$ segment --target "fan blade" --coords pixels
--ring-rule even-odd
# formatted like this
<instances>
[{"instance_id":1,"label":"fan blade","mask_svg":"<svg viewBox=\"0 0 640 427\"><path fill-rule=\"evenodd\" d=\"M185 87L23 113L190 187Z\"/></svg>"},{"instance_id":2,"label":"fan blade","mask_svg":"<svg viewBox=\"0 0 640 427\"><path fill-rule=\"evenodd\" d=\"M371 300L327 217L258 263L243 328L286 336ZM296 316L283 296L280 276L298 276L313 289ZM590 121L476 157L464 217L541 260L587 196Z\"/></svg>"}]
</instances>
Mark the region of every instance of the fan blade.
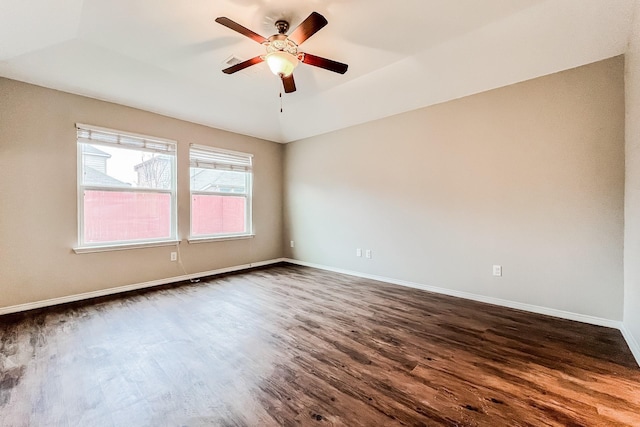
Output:
<instances>
[{"instance_id":1,"label":"fan blade","mask_svg":"<svg viewBox=\"0 0 640 427\"><path fill-rule=\"evenodd\" d=\"M223 70L222 71L226 74L231 74L244 69L248 67L259 63L264 61L264 59L260 56L258 56L239 63Z\"/></svg>"},{"instance_id":2,"label":"fan blade","mask_svg":"<svg viewBox=\"0 0 640 427\"><path fill-rule=\"evenodd\" d=\"M343 63L320 57L306 53L304 53L302 58L302 62L306 64L318 67L332 71L338 73L343 74L348 70L348 65Z\"/></svg>"},{"instance_id":3,"label":"fan blade","mask_svg":"<svg viewBox=\"0 0 640 427\"><path fill-rule=\"evenodd\" d=\"M225 26L247 37L248 37L261 44L267 42L268 40L262 36L256 33L237 23L226 17L218 17L215 21L220 24Z\"/></svg>"},{"instance_id":4,"label":"fan blade","mask_svg":"<svg viewBox=\"0 0 640 427\"><path fill-rule=\"evenodd\" d=\"M313 12L287 37L298 45L302 44L306 40L329 23L323 16L316 12Z\"/></svg>"},{"instance_id":5,"label":"fan blade","mask_svg":"<svg viewBox=\"0 0 640 427\"><path fill-rule=\"evenodd\" d=\"M296 87L295 82L293 77L293 73L287 77L282 77L282 80L285 91L285 93L289 93L294 92L296 91Z\"/></svg>"}]
</instances>

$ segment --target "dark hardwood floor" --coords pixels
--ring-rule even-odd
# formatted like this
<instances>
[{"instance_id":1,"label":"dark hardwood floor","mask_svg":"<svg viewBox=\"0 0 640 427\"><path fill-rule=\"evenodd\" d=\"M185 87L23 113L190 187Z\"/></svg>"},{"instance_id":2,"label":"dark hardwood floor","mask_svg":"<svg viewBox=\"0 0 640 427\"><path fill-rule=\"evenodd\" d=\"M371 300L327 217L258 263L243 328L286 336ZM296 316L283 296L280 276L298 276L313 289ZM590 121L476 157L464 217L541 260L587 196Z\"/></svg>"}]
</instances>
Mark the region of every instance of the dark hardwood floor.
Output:
<instances>
[{"instance_id":1,"label":"dark hardwood floor","mask_svg":"<svg viewBox=\"0 0 640 427\"><path fill-rule=\"evenodd\" d=\"M302 425L383 426L387 425L514 426L640 425L640 371L618 331L302 267L282 265L203 281L0 318L0 425L5 426L253 426Z\"/></svg>"}]
</instances>

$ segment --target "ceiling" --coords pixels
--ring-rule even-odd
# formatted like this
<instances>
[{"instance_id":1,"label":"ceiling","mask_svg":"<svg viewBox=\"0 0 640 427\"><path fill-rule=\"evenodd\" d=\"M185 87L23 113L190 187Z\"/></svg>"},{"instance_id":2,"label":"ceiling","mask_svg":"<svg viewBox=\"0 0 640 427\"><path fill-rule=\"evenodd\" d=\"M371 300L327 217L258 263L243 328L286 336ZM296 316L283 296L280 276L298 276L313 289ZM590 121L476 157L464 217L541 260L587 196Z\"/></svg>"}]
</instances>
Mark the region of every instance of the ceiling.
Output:
<instances>
[{"instance_id":1,"label":"ceiling","mask_svg":"<svg viewBox=\"0 0 640 427\"><path fill-rule=\"evenodd\" d=\"M0 76L131 106L185 120L278 142L289 142L522 81L622 54L626 51L636 0L405 0L394 2L383 0L130 0L0 0ZM314 10L327 17L329 24L302 45L299 50L350 64L344 76L304 64L295 69L297 92L282 95L283 113L280 109L281 84L264 62L229 76L221 72L230 56L244 60L264 53L262 46L214 22L215 17L225 16L267 37L276 32L273 23L284 16L294 28Z\"/></svg>"}]
</instances>

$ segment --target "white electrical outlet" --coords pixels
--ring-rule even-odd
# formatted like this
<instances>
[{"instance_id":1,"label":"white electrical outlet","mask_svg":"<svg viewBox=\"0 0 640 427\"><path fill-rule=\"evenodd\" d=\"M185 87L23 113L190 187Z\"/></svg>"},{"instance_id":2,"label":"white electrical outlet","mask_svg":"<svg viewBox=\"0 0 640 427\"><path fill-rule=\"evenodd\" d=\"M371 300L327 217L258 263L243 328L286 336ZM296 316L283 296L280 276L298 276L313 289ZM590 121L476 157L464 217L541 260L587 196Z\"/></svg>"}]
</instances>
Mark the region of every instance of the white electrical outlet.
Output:
<instances>
[{"instance_id":1,"label":"white electrical outlet","mask_svg":"<svg viewBox=\"0 0 640 427\"><path fill-rule=\"evenodd\" d=\"M372 257L372 251L369 249L368 248L365 252L365 256L367 259L371 259Z\"/></svg>"},{"instance_id":2,"label":"white electrical outlet","mask_svg":"<svg viewBox=\"0 0 640 427\"><path fill-rule=\"evenodd\" d=\"M357 248L356 251L356 256L358 257L362 257L362 250L361 248Z\"/></svg>"},{"instance_id":3,"label":"white electrical outlet","mask_svg":"<svg viewBox=\"0 0 640 427\"><path fill-rule=\"evenodd\" d=\"M500 277L502 276L502 266L500 265L493 265L493 276Z\"/></svg>"},{"instance_id":4,"label":"white electrical outlet","mask_svg":"<svg viewBox=\"0 0 640 427\"><path fill-rule=\"evenodd\" d=\"M173 261L177 261L177 252L171 252L170 255L170 260Z\"/></svg>"},{"instance_id":5,"label":"white electrical outlet","mask_svg":"<svg viewBox=\"0 0 640 427\"><path fill-rule=\"evenodd\" d=\"M295 244L293 240L291 240L290 243L290 247L293 248L295 247Z\"/></svg>"}]
</instances>

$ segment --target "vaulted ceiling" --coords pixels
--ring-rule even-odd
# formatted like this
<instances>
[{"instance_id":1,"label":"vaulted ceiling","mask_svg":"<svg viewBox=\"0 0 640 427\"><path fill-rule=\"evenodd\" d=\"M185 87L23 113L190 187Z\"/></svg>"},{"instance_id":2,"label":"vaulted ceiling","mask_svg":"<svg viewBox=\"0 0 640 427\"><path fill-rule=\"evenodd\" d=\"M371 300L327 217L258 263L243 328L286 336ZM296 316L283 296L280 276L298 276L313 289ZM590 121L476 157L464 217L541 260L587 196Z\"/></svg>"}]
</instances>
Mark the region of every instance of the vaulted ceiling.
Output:
<instances>
[{"instance_id":1,"label":"vaulted ceiling","mask_svg":"<svg viewBox=\"0 0 640 427\"><path fill-rule=\"evenodd\" d=\"M379 0L172 0L0 0L0 76L131 106L198 123L278 142L288 142L522 81L622 54L627 48L636 0L405 0L394 2ZM294 27L315 10L325 16L330 23L302 45L301 50L349 64L348 73L341 75L303 64L294 71L298 91L283 95L280 113L281 84L264 62L229 76L221 72L230 57L244 60L264 53L262 46L214 22L215 17L225 16L267 37L275 33L274 22L284 17Z\"/></svg>"}]
</instances>

